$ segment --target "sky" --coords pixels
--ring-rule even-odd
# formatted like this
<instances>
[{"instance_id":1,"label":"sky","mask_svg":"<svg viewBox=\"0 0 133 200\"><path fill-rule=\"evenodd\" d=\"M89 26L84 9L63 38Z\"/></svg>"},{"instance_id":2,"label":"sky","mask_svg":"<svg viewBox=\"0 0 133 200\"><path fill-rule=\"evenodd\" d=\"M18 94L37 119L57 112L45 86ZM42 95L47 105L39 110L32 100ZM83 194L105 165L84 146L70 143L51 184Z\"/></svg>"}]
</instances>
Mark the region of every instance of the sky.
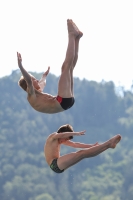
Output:
<instances>
[{"instance_id":1,"label":"sky","mask_svg":"<svg viewBox=\"0 0 133 200\"><path fill-rule=\"evenodd\" d=\"M67 26L67 19L72 19L83 33L84 34L80 41L79 52L79 58L76 66L74 70L74 77L78 77L81 79L93 80L99 82L103 80L108 81L113 81L118 86L122 86L127 90L131 88L133 77L133 0L73 0L5 0L1 0L0 3L0 69L0 77L10 75L12 71L18 69L16 53L17 51L21 53L24 67L27 71L38 72L44 72L50 65L50 72L58 77L61 72L61 67L64 60L68 41Z\"/></svg>"}]
</instances>

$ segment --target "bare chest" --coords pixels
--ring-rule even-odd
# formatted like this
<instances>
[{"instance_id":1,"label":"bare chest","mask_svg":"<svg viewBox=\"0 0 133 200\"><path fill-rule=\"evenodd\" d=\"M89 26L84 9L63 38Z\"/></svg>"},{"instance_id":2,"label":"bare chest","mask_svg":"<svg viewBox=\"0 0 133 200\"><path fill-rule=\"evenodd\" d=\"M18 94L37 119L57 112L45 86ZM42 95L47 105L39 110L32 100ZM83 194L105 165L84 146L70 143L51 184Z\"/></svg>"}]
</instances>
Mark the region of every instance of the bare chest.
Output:
<instances>
[{"instance_id":1,"label":"bare chest","mask_svg":"<svg viewBox=\"0 0 133 200\"><path fill-rule=\"evenodd\" d=\"M58 103L56 99L57 98L53 96L48 94L43 93L43 95L41 92L40 94L36 94L35 97L30 96L29 95L27 99L31 106L36 110L40 112L47 113L52 113L61 112L62 110L60 105L58 105Z\"/></svg>"},{"instance_id":2,"label":"bare chest","mask_svg":"<svg viewBox=\"0 0 133 200\"><path fill-rule=\"evenodd\" d=\"M58 158L60 155L60 145L56 142L52 143L47 143L44 147L44 152L45 158L48 164L50 165L52 163L53 159Z\"/></svg>"}]
</instances>

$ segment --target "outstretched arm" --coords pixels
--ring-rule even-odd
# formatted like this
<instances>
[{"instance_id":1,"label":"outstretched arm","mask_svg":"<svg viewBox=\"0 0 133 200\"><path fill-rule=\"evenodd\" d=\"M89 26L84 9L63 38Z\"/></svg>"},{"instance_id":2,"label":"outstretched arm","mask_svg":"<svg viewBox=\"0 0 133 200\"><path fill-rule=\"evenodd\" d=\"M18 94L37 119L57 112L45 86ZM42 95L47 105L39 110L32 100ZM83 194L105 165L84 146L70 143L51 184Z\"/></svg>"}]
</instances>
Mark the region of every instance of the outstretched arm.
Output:
<instances>
[{"instance_id":1,"label":"outstretched arm","mask_svg":"<svg viewBox=\"0 0 133 200\"><path fill-rule=\"evenodd\" d=\"M39 85L41 89L41 93L43 91L46 84L46 78L49 72L50 68L49 66L47 70L47 71L43 73L43 74L40 80L39 81Z\"/></svg>"},{"instance_id":2,"label":"outstretched arm","mask_svg":"<svg viewBox=\"0 0 133 200\"><path fill-rule=\"evenodd\" d=\"M18 65L24 78L27 83L28 88L28 92L29 94L33 94L34 92L34 88L32 84L31 76L30 75L24 68L22 64L22 59L21 54L17 52Z\"/></svg>"},{"instance_id":3,"label":"outstretched arm","mask_svg":"<svg viewBox=\"0 0 133 200\"><path fill-rule=\"evenodd\" d=\"M69 132L57 133L54 137L54 139L69 138L71 136L78 136L85 135L85 129L84 131L76 132Z\"/></svg>"},{"instance_id":4,"label":"outstretched arm","mask_svg":"<svg viewBox=\"0 0 133 200\"><path fill-rule=\"evenodd\" d=\"M31 78L30 74L26 71L22 65L22 59L21 54L17 52L18 65L20 69L23 76L27 83L31 82Z\"/></svg>"},{"instance_id":5,"label":"outstretched arm","mask_svg":"<svg viewBox=\"0 0 133 200\"><path fill-rule=\"evenodd\" d=\"M68 140L63 143L63 144L67 146L70 146L76 148L88 148L98 145L98 142L94 144L86 144L77 142L73 142L73 141Z\"/></svg>"}]
</instances>

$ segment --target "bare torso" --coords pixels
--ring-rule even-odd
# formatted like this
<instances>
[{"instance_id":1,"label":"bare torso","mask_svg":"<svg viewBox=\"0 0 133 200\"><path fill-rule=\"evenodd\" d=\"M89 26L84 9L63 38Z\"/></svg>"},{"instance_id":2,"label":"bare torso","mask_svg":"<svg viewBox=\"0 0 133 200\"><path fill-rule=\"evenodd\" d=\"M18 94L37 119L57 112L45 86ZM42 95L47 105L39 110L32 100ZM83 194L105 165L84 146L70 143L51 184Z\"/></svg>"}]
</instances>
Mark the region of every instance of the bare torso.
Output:
<instances>
[{"instance_id":1,"label":"bare torso","mask_svg":"<svg viewBox=\"0 0 133 200\"><path fill-rule=\"evenodd\" d=\"M46 141L44 148L44 152L45 158L49 166L55 158L59 158L60 156L60 145L58 141L58 139L53 139L53 136L58 133L54 133L50 135L49 136Z\"/></svg>"},{"instance_id":2,"label":"bare torso","mask_svg":"<svg viewBox=\"0 0 133 200\"><path fill-rule=\"evenodd\" d=\"M46 93L38 92L36 89L35 92L35 96L33 95L30 96L29 94L27 97L27 99L31 106L36 110L40 112L47 113L56 113L64 111L64 110L56 99L56 97Z\"/></svg>"}]
</instances>

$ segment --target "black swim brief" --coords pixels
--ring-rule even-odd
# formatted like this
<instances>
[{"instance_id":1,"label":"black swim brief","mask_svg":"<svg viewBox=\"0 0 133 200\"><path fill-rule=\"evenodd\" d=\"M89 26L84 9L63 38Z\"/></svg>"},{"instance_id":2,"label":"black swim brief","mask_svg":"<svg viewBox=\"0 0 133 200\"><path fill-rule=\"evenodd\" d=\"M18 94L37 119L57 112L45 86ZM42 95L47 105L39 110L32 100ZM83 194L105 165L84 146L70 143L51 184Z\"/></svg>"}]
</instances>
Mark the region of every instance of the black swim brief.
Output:
<instances>
[{"instance_id":1,"label":"black swim brief","mask_svg":"<svg viewBox=\"0 0 133 200\"><path fill-rule=\"evenodd\" d=\"M75 101L74 97L67 98L63 98L58 95L56 98L57 100L60 104L63 109L66 110L73 106L73 105Z\"/></svg>"},{"instance_id":2,"label":"black swim brief","mask_svg":"<svg viewBox=\"0 0 133 200\"><path fill-rule=\"evenodd\" d=\"M64 170L60 170L57 164L57 159L54 159L51 164L50 167L53 171L57 173L61 173L65 171Z\"/></svg>"}]
</instances>

